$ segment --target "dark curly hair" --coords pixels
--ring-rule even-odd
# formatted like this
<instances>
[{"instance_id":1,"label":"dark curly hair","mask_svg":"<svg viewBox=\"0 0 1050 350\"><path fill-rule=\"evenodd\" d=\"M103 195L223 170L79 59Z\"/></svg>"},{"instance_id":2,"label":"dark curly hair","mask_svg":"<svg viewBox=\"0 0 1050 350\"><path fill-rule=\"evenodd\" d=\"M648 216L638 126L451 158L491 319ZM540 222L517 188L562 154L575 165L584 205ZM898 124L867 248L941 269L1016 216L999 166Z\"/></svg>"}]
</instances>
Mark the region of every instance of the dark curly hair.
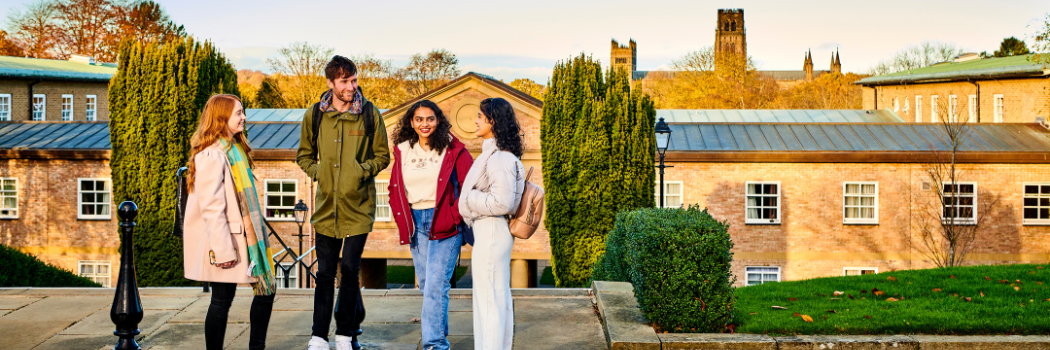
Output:
<instances>
[{"instance_id":1,"label":"dark curly hair","mask_svg":"<svg viewBox=\"0 0 1050 350\"><path fill-rule=\"evenodd\" d=\"M394 134L394 144L397 145L408 140L410 146L414 146L420 139L416 131L412 126L412 120L416 111L420 108L427 108L433 111L439 123L429 138L431 147L441 153L451 146L452 142L451 131L451 124L436 103L429 100L421 100L411 105L404 115L400 119L398 126Z\"/></svg>"},{"instance_id":2,"label":"dark curly hair","mask_svg":"<svg viewBox=\"0 0 1050 350\"><path fill-rule=\"evenodd\" d=\"M524 149L521 129L518 123L513 107L509 102L502 98L487 98L481 102L480 107L481 112L485 115L492 127L492 131L496 139L497 147L501 150L509 152L520 158L523 154Z\"/></svg>"}]
</instances>

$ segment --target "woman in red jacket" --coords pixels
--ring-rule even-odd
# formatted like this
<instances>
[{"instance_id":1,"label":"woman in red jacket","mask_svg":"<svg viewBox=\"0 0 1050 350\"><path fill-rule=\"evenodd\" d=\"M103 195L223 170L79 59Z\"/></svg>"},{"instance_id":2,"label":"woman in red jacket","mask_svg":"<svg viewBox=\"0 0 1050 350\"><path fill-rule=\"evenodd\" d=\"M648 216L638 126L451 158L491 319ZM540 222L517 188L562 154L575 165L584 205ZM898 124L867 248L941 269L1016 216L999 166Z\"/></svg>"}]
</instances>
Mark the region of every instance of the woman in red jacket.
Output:
<instances>
[{"instance_id":1,"label":"woman in red jacket","mask_svg":"<svg viewBox=\"0 0 1050 350\"><path fill-rule=\"evenodd\" d=\"M421 318L423 349L449 349L448 335L448 310L450 285L463 242L472 243L473 239L468 232L460 232L462 220L458 206L459 193L464 179L474 161L465 147L451 132L451 125L438 106L429 100L423 100L413 104L401 119L393 135L394 157L391 179L389 186L390 204L399 231L401 245L409 244L420 289L424 296Z\"/></svg>"}]
</instances>

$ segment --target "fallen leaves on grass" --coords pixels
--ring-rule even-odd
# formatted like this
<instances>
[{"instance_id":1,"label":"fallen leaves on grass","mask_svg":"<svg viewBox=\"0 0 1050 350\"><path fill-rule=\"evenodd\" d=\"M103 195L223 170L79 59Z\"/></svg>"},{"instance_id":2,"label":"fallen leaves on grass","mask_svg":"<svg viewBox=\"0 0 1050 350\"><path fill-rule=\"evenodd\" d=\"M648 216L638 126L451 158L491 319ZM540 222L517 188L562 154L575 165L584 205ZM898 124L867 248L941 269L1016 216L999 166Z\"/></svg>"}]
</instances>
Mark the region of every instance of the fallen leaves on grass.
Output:
<instances>
[{"instance_id":1,"label":"fallen leaves on grass","mask_svg":"<svg viewBox=\"0 0 1050 350\"><path fill-rule=\"evenodd\" d=\"M949 278L953 279L957 278L953 275L950 275Z\"/></svg>"},{"instance_id":2,"label":"fallen leaves on grass","mask_svg":"<svg viewBox=\"0 0 1050 350\"><path fill-rule=\"evenodd\" d=\"M773 305L772 308L774 309L787 310L787 308L785 307Z\"/></svg>"},{"instance_id":3,"label":"fallen leaves on grass","mask_svg":"<svg viewBox=\"0 0 1050 350\"><path fill-rule=\"evenodd\" d=\"M864 294L868 292L867 290L863 290L863 289L859 292L862 294Z\"/></svg>"},{"instance_id":4,"label":"fallen leaves on grass","mask_svg":"<svg viewBox=\"0 0 1050 350\"><path fill-rule=\"evenodd\" d=\"M886 299L885 300L889 302L894 302L898 301L898 299L891 297Z\"/></svg>"},{"instance_id":5,"label":"fallen leaves on grass","mask_svg":"<svg viewBox=\"0 0 1050 350\"><path fill-rule=\"evenodd\" d=\"M798 299L796 298L788 298L789 301L798 301Z\"/></svg>"},{"instance_id":6,"label":"fallen leaves on grass","mask_svg":"<svg viewBox=\"0 0 1050 350\"><path fill-rule=\"evenodd\" d=\"M827 310L827 313L837 313L837 311L833 310Z\"/></svg>"},{"instance_id":7,"label":"fallen leaves on grass","mask_svg":"<svg viewBox=\"0 0 1050 350\"><path fill-rule=\"evenodd\" d=\"M889 276L887 279L887 280L896 282L898 280L893 276Z\"/></svg>"},{"instance_id":8,"label":"fallen leaves on grass","mask_svg":"<svg viewBox=\"0 0 1050 350\"><path fill-rule=\"evenodd\" d=\"M868 319L872 319L873 318L869 315L865 315L864 318Z\"/></svg>"},{"instance_id":9,"label":"fallen leaves on grass","mask_svg":"<svg viewBox=\"0 0 1050 350\"><path fill-rule=\"evenodd\" d=\"M939 288L935 288L931 290L934 292L940 292L943 290Z\"/></svg>"},{"instance_id":10,"label":"fallen leaves on grass","mask_svg":"<svg viewBox=\"0 0 1050 350\"><path fill-rule=\"evenodd\" d=\"M798 313L797 312L793 313L792 317L798 317L802 316Z\"/></svg>"},{"instance_id":11,"label":"fallen leaves on grass","mask_svg":"<svg viewBox=\"0 0 1050 350\"><path fill-rule=\"evenodd\" d=\"M987 276L985 276L983 277L987 280L991 280L991 278Z\"/></svg>"},{"instance_id":12,"label":"fallen leaves on grass","mask_svg":"<svg viewBox=\"0 0 1050 350\"><path fill-rule=\"evenodd\" d=\"M840 291L834 291L833 294L833 296L839 296L845 294L844 292Z\"/></svg>"},{"instance_id":13,"label":"fallen leaves on grass","mask_svg":"<svg viewBox=\"0 0 1050 350\"><path fill-rule=\"evenodd\" d=\"M813 321L812 317L811 317L807 315L800 315L803 321L811 323Z\"/></svg>"},{"instance_id":14,"label":"fallen leaves on grass","mask_svg":"<svg viewBox=\"0 0 1050 350\"><path fill-rule=\"evenodd\" d=\"M1007 280L1000 280L997 282L1005 284L1009 283L1009 281Z\"/></svg>"},{"instance_id":15,"label":"fallen leaves on grass","mask_svg":"<svg viewBox=\"0 0 1050 350\"><path fill-rule=\"evenodd\" d=\"M759 313L757 312L750 312L749 315L756 315Z\"/></svg>"},{"instance_id":16,"label":"fallen leaves on grass","mask_svg":"<svg viewBox=\"0 0 1050 350\"><path fill-rule=\"evenodd\" d=\"M1019 286L1015 286L1013 287L1015 291L1019 291L1020 289L1020 287Z\"/></svg>"},{"instance_id":17,"label":"fallen leaves on grass","mask_svg":"<svg viewBox=\"0 0 1050 350\"><path fill-rule=\"evenodd\" d=\"M986 295L982 292L984 291L979 291L980 296L983 297Z\"/></svg>"},{"instance_id":18,"label":"fallen leaves on grass","mask_svg":"<svg viewBox=\"0 0 1050 350\"><path fill-rule=\"evenodd\" d=\"M882 291L875 288L874 289L873 287L872 292L875 296L880 296L885 295L885 292Z\"/></svg>"},{"instance_id":19,"label":"fallen leaves on grass","mask_svg":"<svg viewBox=\"0 0 1050 350\"><path fill-rule=\"evenodd\" d=\"M847 297L852 300L856 299L852 296L853 295L848 294L847 293Z\"/></svg>"},{"instance_id":20,"label":"fallen leaves on grass","mask_svg":"<svg viewBox=\"0 0 1050 350\"><path fill-rule=\"evenodd\" d=\"M970 297L966 297L963 299L967 302L971 302L972 300L972 298Z\"/></svg>"}]
</instances>

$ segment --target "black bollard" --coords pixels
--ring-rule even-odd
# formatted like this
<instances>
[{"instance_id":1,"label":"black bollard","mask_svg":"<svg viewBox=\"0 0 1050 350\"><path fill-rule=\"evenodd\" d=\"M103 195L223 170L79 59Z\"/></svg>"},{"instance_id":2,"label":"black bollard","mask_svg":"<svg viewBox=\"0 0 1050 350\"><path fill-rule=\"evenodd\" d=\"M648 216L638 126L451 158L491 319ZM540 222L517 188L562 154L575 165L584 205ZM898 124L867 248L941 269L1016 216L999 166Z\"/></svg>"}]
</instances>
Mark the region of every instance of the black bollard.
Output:
<instances>
[{"instance_id":1,"label":"black bollard","mask_svg":"<svg viewBox=\"0 0 1050 350\"><path fill-rule=\"evenodd\" d=\"M143 312L137 286L136 273L133 252L133 236L135 224L134 220L137 215L138 208L134 202L126 201L119 205L118 212L123 239L121 262L119 276L111 312L111 320L116 326L115 334L119 339L114 349L141 349L134 338L140 333L138 325L143 318Z\"/></svg>"}]
</instances>

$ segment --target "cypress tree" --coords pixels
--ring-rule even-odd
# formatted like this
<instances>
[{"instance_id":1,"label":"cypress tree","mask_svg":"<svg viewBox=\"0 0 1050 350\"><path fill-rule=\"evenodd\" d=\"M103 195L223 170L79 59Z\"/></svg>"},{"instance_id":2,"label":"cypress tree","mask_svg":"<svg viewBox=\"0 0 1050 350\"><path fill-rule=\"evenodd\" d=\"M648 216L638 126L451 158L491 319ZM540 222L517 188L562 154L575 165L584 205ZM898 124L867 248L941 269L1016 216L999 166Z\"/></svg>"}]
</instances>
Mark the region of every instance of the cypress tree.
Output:
<instances>
[{"instance_id":1,"label":"cypress tree","mask_svg":"<svg viewBox=\"0 0 1050 350\"><path fill-rule=\"evenodd\" d=\"M553 269L556 285L563 287L580 287L589 283L594 264L604 251L607 232L612 229L616 213L620 211L653 206L655 137L653 133L655 110L647 95L631 88L628 73L624 70L611 70L603 73L599 62L584 54L556 64L544 98L543 119L541 125L541 140L546 198L546 226L550 235Z\"/></svg>"},{"instance_id":2,"label":"cypress tree","mask_svg":"<svg viewBox=\"0 0 1050 350\"><path fill-rule=\"evenodd\" d=\"M189 143L204 105L211 95L219 93L238 94L236 72L226 58L209 42L200 43L191 38L179 38L163 43L144 43L125 39L119 50L118 69L109 86L111 156L110 163L115 201L133 200L140 208L136 221L135 256L139 284L143 286L179 286L193 283L183 278L182 240L171 235L176 191L174 171L187 163Z\"/></svg>"}]
</instances>

